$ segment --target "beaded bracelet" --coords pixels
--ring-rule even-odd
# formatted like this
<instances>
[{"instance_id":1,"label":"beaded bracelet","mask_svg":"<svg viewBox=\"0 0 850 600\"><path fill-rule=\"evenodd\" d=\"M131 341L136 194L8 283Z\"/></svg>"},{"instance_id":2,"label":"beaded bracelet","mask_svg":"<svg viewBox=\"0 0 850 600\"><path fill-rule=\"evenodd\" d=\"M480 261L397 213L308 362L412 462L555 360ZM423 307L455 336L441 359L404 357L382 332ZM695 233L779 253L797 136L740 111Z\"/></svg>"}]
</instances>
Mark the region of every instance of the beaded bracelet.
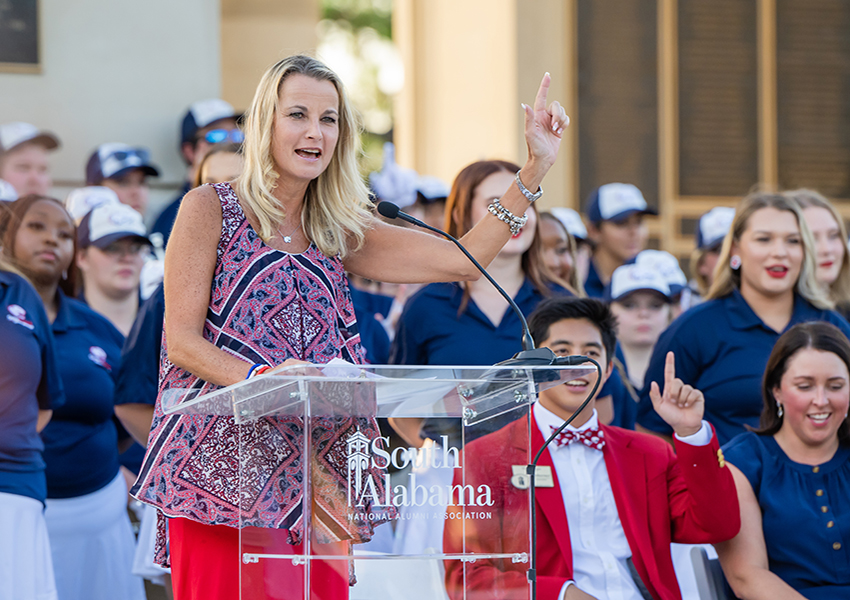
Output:
<instances>
[{"instance_id":1,"label":"beaded bracelet","mask_svg":"<svg viewBox=\"0 0 850 600\"><path fill-rule=\"evenodd\" d=\"M488 207L488 211L494 216L508 225L512 235L517 235L525 224L527 223L528 217L525 215L518 217L501 205L498 199L494 199Z\"/></svg>"}]
</instances>

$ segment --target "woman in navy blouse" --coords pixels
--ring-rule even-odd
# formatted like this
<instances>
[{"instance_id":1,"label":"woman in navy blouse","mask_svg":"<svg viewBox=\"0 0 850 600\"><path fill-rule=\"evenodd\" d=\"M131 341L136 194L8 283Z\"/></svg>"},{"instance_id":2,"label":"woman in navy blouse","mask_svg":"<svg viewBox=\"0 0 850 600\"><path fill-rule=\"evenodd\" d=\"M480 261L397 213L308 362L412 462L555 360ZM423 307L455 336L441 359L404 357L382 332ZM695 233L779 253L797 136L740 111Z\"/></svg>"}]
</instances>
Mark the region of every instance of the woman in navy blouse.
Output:
<instances>
[{"instance_id":1,"label":"woman in navy blouse","mask_svg":"<svg viewBox=\"0 0 850 600\"><path fill-rule=\"evenodd\" d=\"M13 600L24 598L56 598L53 570L43 509L46 497L45 466L42 456L43 444L38 434L50 419L52 410L59 408L64 400L53 348L53 337L41 302L33 287L0 256L0 382L0 511L0 600ZM0 219L0 228L6 225Z\"/></svg>"},{"instance_id":2,"label":"woman in navy blouse","mask_svg":"<svg viewBox=\"0 0 850 600\"><path fill-rule=\"evenodd\" d=\"M812 236L796 203L780 194L756 193L745 198L738 206L732 226L724 241L706 302L685 312L664 331L655 347L645 377L638 413L638 423L648 430L667 435L671 432L654 414L649 397L649 387L652 381L662 382L665 356L671 350L676 355L676 371L684 382L703 391L705 398L705 418L714 425L720 442L724 443L745 430L745 426L757 427L762 406L760 383L769 354L781 333L798 323L810 321L828 321L850 336L850 324L832 309L832 304L815 278L815 254Z\"/></svg>"},{"instance_id":3,"label":"woman in navy blouse","mask_svg":"<svg viewBox=\"0 0 850 600\"><path fill-rule=\"evenodd\" d=\"M47 508L45 512L59 597L66 600L144 599L144 589L141 580L131 574L135 542L126 510L127 487L119 471L117 430L113 419L114 374L118 367L123 337L106 319L76 299L66 296L60 287L71 268L74 255L75 228L71 217L61 203L54 199L31 195L18 200L9 206L9 225L3 237L3 252L32 282L43 303L53 334L59 371L65 394L65 404L54 411L52 420L42 432L47 484Z\"/></svg>"},{"instance_id":4,"label":"woman in navy blouse","mask_svg":"<svg viewBox=\"0 0 850 600\"><path fill-rule=\"evenodd\" d=\"M772 600L776 598L822 600L850 597L850 427L847 415L850 404L850 343L840 330L828 323L808 323L796 325L781 336L769 358L762 386L764 402L760 429L740 435L724 447L725 459L731 466L738 490L742 527L737 537L717 547L724 571L735 593L744 600Z\"/></svg>"}]
</instances>

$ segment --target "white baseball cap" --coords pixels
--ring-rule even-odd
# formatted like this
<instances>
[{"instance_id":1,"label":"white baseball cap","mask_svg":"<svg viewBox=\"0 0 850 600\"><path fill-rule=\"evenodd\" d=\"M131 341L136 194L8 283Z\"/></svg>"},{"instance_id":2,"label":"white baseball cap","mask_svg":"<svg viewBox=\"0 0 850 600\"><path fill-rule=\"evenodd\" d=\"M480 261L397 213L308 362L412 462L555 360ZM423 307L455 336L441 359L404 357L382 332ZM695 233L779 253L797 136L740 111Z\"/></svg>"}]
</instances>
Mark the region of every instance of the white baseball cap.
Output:
<instances>
[{"instance_id":1,"label":"white baseball cap","mask_svg":"<svg viewBox=\"0 0 850 600\"><path fill-rule=\"evenodd\" d=\"M610 183L601 186L595 190L590 197L586 214L591 223L599 223L603 221L621 221L634 214L658 214L655 210L650 208L639 189L632 184L620 183Z\"/></svg>"},{"instance_id":2,"label":"white baseball cap","mask_svg":"<svg viewBox=\"0 0 850 600\"><path fill-rule=\"evenodd\" d=\"M0 179L0 202L12 202L18 199L18 195L16 190L11 184L4 180Z\"/></svg>"},{"instance_id":3,"label":"white baseball cap","mask_svg":"<svg viewBox=\"0 0 850 600\"><path fill-rule=\"evenodd\" d=\"M696 233L696 245L698 249L706 249L717 245L723 240L730 229L734 220L735 213L735 209L730 207L715 207L700 217Z\"/></svg>"},{"instance_id":4,"label":"white baseball cap","mask_svg":"<svg viewBox=\"0 0 850 600\"><path fill-rule=\"evenodd\" d=\"M144 223L140 214L129 206L120 203L116 204L106 203L94 208L83 217L77 230L77 243L79 248L93 246L103 249L114 242L128 237L144 243L152 244L146 234Z\"/></svg>"},{"instance_id":5,"label":"white baseball cap","mask_svg":"<svg viewBox=\"0 0 850 600\"><path fill-rule=\"evenodd\" d=\"M554 207L550 209L551 214L559 220L573 237L579 240L587 240L588 236L586 227L583 222L578 212L572 209L564 207Z\"/></svg>"},{"instance_id":6,"label":"white baseball cap","mask_svg":"<svg viewBox=\"0 0 850 600\"><path fill-rule=\"evenodd\" d=\"M664 277L656 270L637 264L619 266L613 273L609 287L609 301L618 301L627 295L637 291L656 291L666 298L670 298L670 289Z\"/></svg>"},{"instance_id":7,"label":"white baseball cap","mask_svg":"<svg viewBox=\"0 0 850 600\"><path fill-rule=\"evenodd\" d=\"M391 202L403 209L416 203L418 187L420 183L420 177L415 170L399 166L395 160L395 146L388 142L384 144L383 151L382 167L380 171L370 173L369 178L370 186L379 199Z\"/></svg>"},{"instance_id":8,"label":"white baseball cap","mask_svg":"<svg viewBox=\"0 0 850 600\"><path fill-rule=\"evenodd\" d=\"M680 293L687 285L687 279L680 266L678 259L670 253L663 251L650 249L640 252L635 259L635 264L658 273L666 282L670 290L670 295L674 296Z\"/></svg>"},{"instance_id":9,"label":"white baseball cap","mask_svg":"<svg viewBox=\"0 0 850 600\"><path fill-rule=\"evenodd\" d=\"M35 126L31 124L23 122L13 122L0 125L0 152L8 152L20 145L29 142L41 145L48 150L53 150L59 147L59 140L54 134L40 130Z\"/></svg>"},{"instance_id":10,"label":"white baseball cap","mask_svg":"<svg viewBox=\"0 0 850 600\"><path fill-rule=\"evenodd\" d=\"M65 200L65 206L75 223L79 224L83 217L96 207L106 204L121 204L117 195L112 189L101 186L86 186L88 187L79 188L72 190Z\"/></svg>"}]
</instances>

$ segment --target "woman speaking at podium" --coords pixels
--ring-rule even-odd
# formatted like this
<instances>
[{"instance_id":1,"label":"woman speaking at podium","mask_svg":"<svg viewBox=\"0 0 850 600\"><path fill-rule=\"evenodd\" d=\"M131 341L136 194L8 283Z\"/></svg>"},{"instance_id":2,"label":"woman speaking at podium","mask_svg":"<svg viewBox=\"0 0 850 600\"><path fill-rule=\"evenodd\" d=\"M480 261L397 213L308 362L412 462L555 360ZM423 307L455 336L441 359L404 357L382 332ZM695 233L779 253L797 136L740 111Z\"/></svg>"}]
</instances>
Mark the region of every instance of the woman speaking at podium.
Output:
<instances>
[{"instance_id":1,"label":"woman speaking at podium","mask_svg":"<svg viewBox=\"0 0 850 600\"><path fill-rule=\"evenodd\" d=\"M231 385L275 366L296 362L325 363L335 358L361 363L362 355L345 270L378 281L419 283L478 279L478 272L454 245L428 234L383 223L373 215L366 187L358 172L359 135L357 118L338 76L317 60L294 55L275 64L262 77L246 119L243 174L233 182L200 187L185 195L169 241L165 269L165 335L160 373L160 395L172 388L195 388L204 392ZM171 562L176 600L237 598L240 592L239 555L240 494L235 455L239 441L233 417L164 415L158 399L145 461L132 493L168 518L158 537L158 562ZM301 485L295 484L302 468L297 449L304 430L300 419L280 417L256 420L251 434L240 439L257 462L257 480L250 483L257 497L240 500L253 508L241 521L262 529L272 538L278 529L290 552L298 552L303 533ZM524 106L528 160L487 216L461 239L481 263L487 265L524 222L523 214L536 197L543 177L555 161L568 116L556 101L546 106L550 77L544 75L533 106ZM314 566L314 598L348 598L347 561L335 561L347 572L337 573L323 563ZM327 538L345 550L351 540L365 541L372 535L370 522L354 522L344 531L325 529ZM344 465L322 455L314 457L341 486L346 483ZM301 584L290 577L273 598L301 598ZM243 574L242 591L250 590L250 598L266 598L263 576L253 585ZM314 513L339 518L332 503L314 498ZM313 426L312 437L324 434Z\"/></svg>"}]
</instances>

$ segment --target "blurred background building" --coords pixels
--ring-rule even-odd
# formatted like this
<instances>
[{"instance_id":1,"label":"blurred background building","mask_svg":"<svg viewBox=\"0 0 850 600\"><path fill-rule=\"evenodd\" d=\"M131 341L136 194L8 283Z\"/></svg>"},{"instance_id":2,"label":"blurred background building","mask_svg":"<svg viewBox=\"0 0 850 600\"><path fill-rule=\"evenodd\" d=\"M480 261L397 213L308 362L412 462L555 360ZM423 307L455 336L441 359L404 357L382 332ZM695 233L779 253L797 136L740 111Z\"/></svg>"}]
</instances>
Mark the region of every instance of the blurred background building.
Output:
<instances>
[{"instance_id":1,"label":"blurred background building","mask_svg":"<svg viewBox=\"0 0 850 600\"><path fill-rule=\"evenodd\" d=\"M486 156L524 160L521 102L531 102L544 71L554 76L550 99L561 99L572 119L557 166L547 175L543 205L581 207L591 188L610 181L634 182L661 214L651 225L654 245L683 256L692 250L695 218L714 205L732 205L755 185L777 188L812 187L835 199L850 198L850 31L850 3L845 0L196 0L131 2L127 0L0 0L0 37L10 26L10 15L26 6L37 13L37 64L0 64L0 122L26 120L58 134L64 143L52 160L58 194L82 184L84 161L97 144L116 140L149 147L165 175L153 184L159 199L169 198L182 182L183 168L178 152L178 125L187 105L198 99L220 96L240 109L247 108L262 71L278 59L296 52L316 53L341 74L362 114L368 134L364 170L379 168L382 141L395 141L399 163L450 182L463 165ZM837 203L849 217L850 204Z\"/></svg>"}]
</instances>

